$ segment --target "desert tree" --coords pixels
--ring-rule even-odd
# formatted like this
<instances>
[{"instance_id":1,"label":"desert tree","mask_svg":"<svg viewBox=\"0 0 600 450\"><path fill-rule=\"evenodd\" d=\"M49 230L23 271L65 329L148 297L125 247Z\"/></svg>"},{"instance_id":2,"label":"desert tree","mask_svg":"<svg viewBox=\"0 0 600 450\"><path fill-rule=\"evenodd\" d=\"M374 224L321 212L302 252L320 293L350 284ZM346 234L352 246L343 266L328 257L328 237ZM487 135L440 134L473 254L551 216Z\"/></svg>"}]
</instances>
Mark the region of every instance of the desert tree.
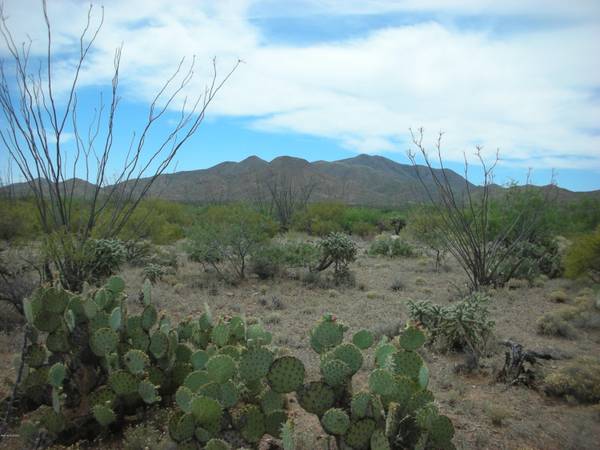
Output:
<instances>
[{"instance_id":1,"label":"desert tree","mask_svg":"<svg viewBox=\"0 0 600 450\"><path fill-rule=\"evenodd\" d=\"M119 234L157 178L167 170L180 150L196 132L203 121L209 105L239 65L239 61L223 76L218 76L216 61L212 61L211 77L204 89L190 97L186 95L194 78L195 58L181 60L150 102L148 113L140 129L132 134L125 148L114 145L118 121L117 114L121 100L119 87L122 45L114 53L110 94L105 97L101 91L91 120L84 120L80 101L81 80L104 22L104 8L97 19L91 4L87 12L87 22L80 33L71 72L57 81L56 70L57 58L53 39L54 35L46 0L42 0L41 5L45 26L45 49L41 56L32 52L32 41L17 42L9 26L9 21L0 3L0 32L7 53L0 62L0 104L3 125L0 130L0 142L28 186L38 212L45 239L51 239L53 251L48 256L48 266L52 265L59 274L61 283L68 289L79 290L87 274L82 273L79 255L83 254L86 243L93 237L113 237ZM176 111L175 120L170 111ZM60 90L66 84L66 92Z\"/></svg>"},{"instance_id":2,"label":"desert tree","mask_svg":"<svg viewBox=\"0 0 600 450\"><path fill-rule=\"evenodd\" d=\"M305 209L308 204L313 193L318 184L314 178L307 178L303 176L288 176L285 174L278 174L271 171L264 177L256 180L257 192L257 202L260 210L274 217L278 222L282 230L287 231L291 224L295 214Z\"/></svg>"},{"instance_id":3,"label":"desert tree","mask_svg":"<svg viewBox=\"0 0 600 450\"><path fill-rule=\"evenodd\" d=\"M473 185L469 180L469 165L466 154L464 160L464 184L462 189L451 180L451 171L445 167L442 156L442 132L437 136L433 158L423 142L424 133L421 127L418 131L410 130L413 148L407 152L417 176L439 220L437 236L442 239L443 245L456 259L467 275L470 288L476 290L486 286L502 286L517 269L521 261L511 257L522 243L526 241L538 225L541 210L546 202L540 202L536 208L524 208L516 212L510 221L505 222L500 229L492 230L490 219L493 191L501 188L494 183L494 175L499 159L498 151L491 162L487 162L483 156L482 147L476 146L475 156L479 164L483 178L480 186ZM421 167L417 162L418 154L424 162L425 168ZM525 188L530 187L529 176ZM439 169L434 167L434 161L439 165ZM512 265L507 270L506 264Z\"/></svg>"}]
</instances>

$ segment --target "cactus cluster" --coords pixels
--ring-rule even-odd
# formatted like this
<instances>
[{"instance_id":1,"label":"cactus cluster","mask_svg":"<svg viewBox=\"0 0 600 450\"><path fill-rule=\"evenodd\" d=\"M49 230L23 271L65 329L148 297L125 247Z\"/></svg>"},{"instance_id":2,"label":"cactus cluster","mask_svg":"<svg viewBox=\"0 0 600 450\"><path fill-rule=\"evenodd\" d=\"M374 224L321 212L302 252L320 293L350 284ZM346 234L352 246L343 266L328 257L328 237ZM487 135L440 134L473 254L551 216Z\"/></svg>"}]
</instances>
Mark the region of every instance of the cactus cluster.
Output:
<instances>
[{"instance_id":1,"label":"cactus cluster","mask_svg":"<svg viewBox=\"0 0 600 450\"><path fill-rule=\"evenodd\" d=\"M288 356L277 358L270 348L271 335L258 324L248 326L241 317L213 319L209 310L196 319L189 318L175 326L153 305L149 281L143 286L143 308L139 314L128 314L123 280L114 276L101 288L77 296L60 288L40 288L25 304L26 317L33 330L25 352L26 372L20 391L29 412L21 423L22 436L31 441L42 431L52 440L66 441L83 433L122 425L126 414L130 416L146 406L160 402L166 406L174 403L175 411L168 424L170 437L182 448L223 449L254 446L266 434L289 439L289 424L286 436L280 436L283 424L287 422L284 394L294 391L304 383L304 366L298 359Z\"/></svg>"},{"instance_id":2,"label":"cactus cluster","mask_svg":"<svg viewBox=\"0 0 600 450\"><path fill-rule=\"evenodd\" d=\"M425 335L416 326L408 326L393 342L383 338L375 348L375 368L368 376L368 389L354 393L352 387L352 378L363 366L363 351L371 347L374 340L370 332L362 330L353 335L352 343L344 343L346 327L331 315L325 315L310 333L310 345L320 356L321 379L306 384L298 390L299 405L305 410L318 416L325 432L334 437L340 449L357 449L389 450L409 448L420 449L453 449L452 439L454 431L451 421L437 411L432 393L427 389L429 376L427 367L417 351L425 342Z\"/></svg>"},{"instance_id":3,"label":"cactus cluster","mask_svg":"<svg viewBox=\"0 0 600 450\"><path fill-rule=\"evenodd\" d=\"M169 432L171 438L184 448L226 449L256 446L265 434L286 440L286 435L281 432L288 420L285 394L295 391L304 384L305 368L301 361L291 356L276 357L270 347L271 335L258 325L247 326L239 316L213 323L209 317L203 316L199 321L187 322L181 325L183 335L190 335L197 349L189 357L191 367L175 394L177 409L170 419Z\"/></svg>"}]
</instances>

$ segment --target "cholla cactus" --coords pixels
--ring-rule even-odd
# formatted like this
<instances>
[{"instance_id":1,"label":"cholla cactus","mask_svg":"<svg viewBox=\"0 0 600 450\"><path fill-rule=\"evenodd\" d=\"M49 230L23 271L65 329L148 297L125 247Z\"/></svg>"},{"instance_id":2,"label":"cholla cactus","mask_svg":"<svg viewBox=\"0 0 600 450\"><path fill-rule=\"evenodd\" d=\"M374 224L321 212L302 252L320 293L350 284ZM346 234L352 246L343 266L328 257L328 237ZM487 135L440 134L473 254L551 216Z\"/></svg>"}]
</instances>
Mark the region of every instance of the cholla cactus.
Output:
<instances>
[{"instance_id":1,"label":"cholla cactus","mask_svg":"<svg viewBox=\"0 0 600 450\"><path fill-rule=\"evenodd\" d=\"M325 237L318 243L322 253L320 262L316 270L320 271L324 270L333 264L336 275L347 271L348 264L356 259L357 249L356 244L346 235L342 233L336 233L334 232Z\"/></svg>"},{"instance_id":2,"label":"cholla cactus","mask_svg":"<svg viewBox=\"0 0 600 450\"><path fill-rule=\"evenodd\" d=\"M433 394L428 389L428 369L417 352L426 340L424 334L414 326L408 326L395 341L382 340L375 351L376 368L369 374L368 389L357 393L352 392L352 376L360 370L364 360L362 352L373 345L373 334L363 329L353 336L352 343L344 343L344 334L346 327L330 315L326 315L311 331L310 339L311 346L320 356L321 379L304 385L298 393L300 407L318 416L325 431L335 438L339 448L386 450L410 448L427 449L450 449L454 447L451 441L454 433L453 425L446 416L440 415L433 401Z\"/></svg>"}]
</instances>

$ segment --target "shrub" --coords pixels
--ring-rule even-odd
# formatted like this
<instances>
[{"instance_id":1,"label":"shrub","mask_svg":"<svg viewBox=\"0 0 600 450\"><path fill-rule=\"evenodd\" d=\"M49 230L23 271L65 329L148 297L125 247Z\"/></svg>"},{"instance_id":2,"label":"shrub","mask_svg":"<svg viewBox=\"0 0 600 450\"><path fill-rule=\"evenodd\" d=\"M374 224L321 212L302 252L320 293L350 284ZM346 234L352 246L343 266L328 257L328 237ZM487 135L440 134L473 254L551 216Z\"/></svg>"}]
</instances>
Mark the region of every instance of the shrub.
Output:
<instances>
[{"instance_id":1,"label":"shrub","mask_svg":"<svg viewBox=\"0 0 600 450\"><path fill-rule=\"evenodd\" d=\"M574 327L568 322L577 315L577 310L572 307L568 307L555 311L546 313L539 318L536 323L538 333L543 335L570 338L574 337L576 333Z\"/></svg>"},{"instance_id":2,"label":"shrub","mask_svg":"<svg viewBox=\"0 0 600 450\"><path fill-rule=\"evenodd\" d=\"M563 290L557 290L550 292L549 297L550 300L557 303L564 303L568 301L569 297L567 293Z\"/></svg>"},{"instance_id":3,"label":"shrub","mask_svg":"<svg viewBox=\"0 0 600 450\"><path fill-rule=\"evenodd\" d=\"M280 272L284 257L283 248L280 246L272 244L266 244L256 249L252 254L250 264L252 273L256 274L261 279L267 279L272 278Z\"/></svg>"},{"instance_id":4,"label":"shrub","mask_svg":"<svg viewBox=\"0 0 600 450\"><path fill-rule=\"evenodd\" d=\"M596 282L600 282L600 226L593 232L581 235L575 239L570 247L569 247L565 256L565 275L570 278L578 278L584 276L588 276Z\"/></svg>"},{"instance_id":5,"label":"shrub","mask_svg":"<svg viewBox=\"0 0 600 450\"><path fill-rule=\"evenodd\" d=\"M407 223L406 222L405 218L401 216L394 216L390 218L390 223L394 231L395 235L399 235L400 231L405 228Z\"/></svg>"},{"instance_id":6,"label":"shrub","mask_svg":"<svg viewBox=\"0 0 600 450\"><path fill-rule=\"evenodd\" d=\"M391 239L387 236L379 236L371 242L368 252L370 256L371 255L389 256L390 252L391 243Z\"/></svg>"},{"instance_id":7,"label":"shrub","mask_svg":"<svg viewBox=\"0 0 600 450\"><path fill-rule=\"evenodd\" d=\"M163 276L166 275L167 271L165 267L152 263L147 264L142 270L143 275L147 279L153 284L162 279Z\"/></svg>"},{"instance_id":8,"label":"shrub","mask_svg":"<svg viewBox=\"0 0 600 450\"><path fill-rule=\"evenodd\" d=\"M363 237L367 237L376 234L377 230L376 225L370 223L364 222L357 222L350 225L349 233L353 235L357 235Z\"/></svg>"},{"instance_id":9,"label":"shrub","mask_svg":"<svg viewBox=\"0 0 600 450\"><path fill-rule=\"evenodd\" d=\"M88 267L88 271L92 279L98 280L102 280L114 274L119 270L121 265L125 262L127 253L125 247L120 240L113 239L94 239L87 241L85 249Z\"/></svg>"},{"instance_id":10,"label":"shrub","mask_svg":"<svg viewBox=\"0 0 600 450\"><path fill-rule=\"evenodd\" d=\"M194 226L189 233L189 242L187 250L192 260L209 265L222 277L227 278L230 274L239 279L245 278L247 259L271 236L276 232L276 226L272 220L247 207L240 205L216 206L208 208L202 216L202 222Z\"/></svg>"},{"instance_id":11,"label":"shrub","mask_svg":"<svg viewBox=\"0 0 600 450\"><path fill-rule=\"evenodd\" d=\"M408 308L411 319L421 324L429 333L429 341L443 351L456 350L470 350L474 355L479 356L484 353L488 341L491 336L495 323L489 319L489 312L487 308L489 298L480 293L472 293L457 303L446 306L440 306L427 301L415 302L411 300L408 303Z\"/></svg>"},{"instance_id":12,"label":"shrub","mask_svg":"<svg viewBox=\"0 0 600 450\"><path fill-rule=\"evenodd\" d=\"M348 271L348 264L356 259L357 249L356 244L346 235L342 233L331 233L319 242L319 247L321 251L321 259L316 269L318 272L326 269L333 264L334 266L334 273L339 276Z\"/></svg>"},{"instance_id":13,"label":"shrub","mask_svg":"<svg viewBox=\"0 0 600 450\"><path fill-rule=\"evenodd\" d=\"M412 237L418 242L434 252L435 256L435 270L438 271L445 257L447 251L447 247L444 239L441 234L443 231L443 218L437 213L430 209L415 209L411 215L408 230Z\"/></svg>"},{"instance_id":14,"label":"shrub","mask_svg":"<svg viewBox=\"0 0 600 450\"><path fill-rule=\"evenodd\" d=\"M400 239L394 239L391 241L390 252L390 257L410 257L415 256L415 252L413 247L408 243Z\"/></svg>"},{"instance_id":15,"label":"shrub","mask_svg":"<svg viewBox=\"0 0 600 450\"><path fill-rule=\"evenodd\" d=\"M594 358L586 357L580 357L575 360L570 362L564 367L555 372L548 375L544 381L544 388L547 393L551 395L558 396L573 397L583 403L593 403L600 402L600 362Z\"/></svg>"},{"instance_id":16,"label":"shrub","mask_svg":"<svg viewBox=\"0 0 600 450\"><path fill-rule=\"evenodd\" d=\"M126 257L125 255L126 262L134 266L142 266L146 264L150 258L154 251L152 244L148 241L144 240L128 240L123 243L126 253Z\"/></svg>"},{"instance_id":17,"label":"shrub","mask_svg":"<svg viewBox=\"0 0 600 450\"><path fill-rule=\"evenodd\" d=\"M520 242L506 258L499 267L499 276L507 280L514 278L527 280L531 282L542 274L550 278L556 278L562 274L561 256L559 252L559 248L556 240L548 238L546 239L535 239Z\"/></svg>"},{"instance_id":18,"label":"shrub","mask_svg":"<svg viewBox=\"0 0 600 450\"><path fill-rule=\"evenodd\" d=\"M417 351L426 338L417 328L407 327L395 341L382 340L375 351L376 368L369 373L367 389L357 392L352 391L352 378L362 368L364 361L363 351L373 346L374 335L365 329L353 334L351 342L344 342L346 327L330 315L326 315L310 332L310 343L313 350L320 355L320 379L306 384L297 391L298 404L306 411L318 417L325 432L334 438L338 448L385 449L416 448L430 449L453 448L452 440L454 431L451 421L440 413L434 403L433 394L427 390L429 378L428 369Z\"/></svg>"},{"instance_id":19,"label":"shrub","mask_svg":"<svg viewBox=\"0 0 600 450\"><path fill-rule=\"evenodd\" d=\"M288 242L281 244L283 263L289 267L300 267L307 268L315 266L318 262L321 254L319 247L310 243L304 242Z\"/></svg>"},{"instance_id":20,"label":"shrub","mask_svg":"<svg viewBox=\"0 0 600 450\"><path fill-rule=\"evenodd\" d=\"M335 232L340 232L343 230L342 217L347 207L340 203L327 202L329 203L316 203L308 205L306 209L295 216L293 223L293 228L298 231L302 231L312 235L323 236Z\"/></svg>"}]
</instances>

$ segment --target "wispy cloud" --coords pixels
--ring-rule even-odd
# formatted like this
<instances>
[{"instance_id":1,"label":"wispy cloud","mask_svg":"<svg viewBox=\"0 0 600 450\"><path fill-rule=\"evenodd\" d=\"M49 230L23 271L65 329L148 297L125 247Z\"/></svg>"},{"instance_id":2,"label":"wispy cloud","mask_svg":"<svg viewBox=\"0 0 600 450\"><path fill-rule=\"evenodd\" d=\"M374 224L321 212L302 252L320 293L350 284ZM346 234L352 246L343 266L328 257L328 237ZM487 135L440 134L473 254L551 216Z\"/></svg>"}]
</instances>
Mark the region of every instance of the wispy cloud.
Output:
<instances>
[{"instance_id":1,"label":"wispy cloud","mask_svg":"<svg viewBox=\"0 0 600 450\"><path fill-rule=\"evenodd\" d=\"M479 142L491 153L500 148L506 164L540 167L600 169L600 136L596 131L600 120L600 58L600 3L593 0L570 4L560 1L441 1L300 0L295 2L261 1L111 1L105 2L106 22L82 82L88 85L105 84L110 80L114 48L124 42L122 76L127 94L146 102L168 76L181 57L194 55L203 66L192 89L200 93L208 75L210 58L217 55L222 73L239 57L245 62L210 109L213 115L255 117L252 127L272 132L297 132L339 140L342 145L357 152L406 151L409 127L424 126L430 137L444 129L446 157L458 161ZM325 42L269 42L268 17L306 17L317 15L330 18L330 26L335 29L337 15L374 15L391 13L422 13L426 15L408 24L373 28L354 37ZM54 0L50 5L57 34L57 51L72 46L88 9L76 0ZM6 6L14 28L32 33L36 50L42 51L37 1L10 0ZM501 17L504 22L552 18L554 25L498 34L490 32L485 20ZM465 16L477 18L481 25L459 26ZM67 74L69 61L67 54L57 70ZM251 19L264 17L260 27Z\"/></svg>"}]
</instances>

